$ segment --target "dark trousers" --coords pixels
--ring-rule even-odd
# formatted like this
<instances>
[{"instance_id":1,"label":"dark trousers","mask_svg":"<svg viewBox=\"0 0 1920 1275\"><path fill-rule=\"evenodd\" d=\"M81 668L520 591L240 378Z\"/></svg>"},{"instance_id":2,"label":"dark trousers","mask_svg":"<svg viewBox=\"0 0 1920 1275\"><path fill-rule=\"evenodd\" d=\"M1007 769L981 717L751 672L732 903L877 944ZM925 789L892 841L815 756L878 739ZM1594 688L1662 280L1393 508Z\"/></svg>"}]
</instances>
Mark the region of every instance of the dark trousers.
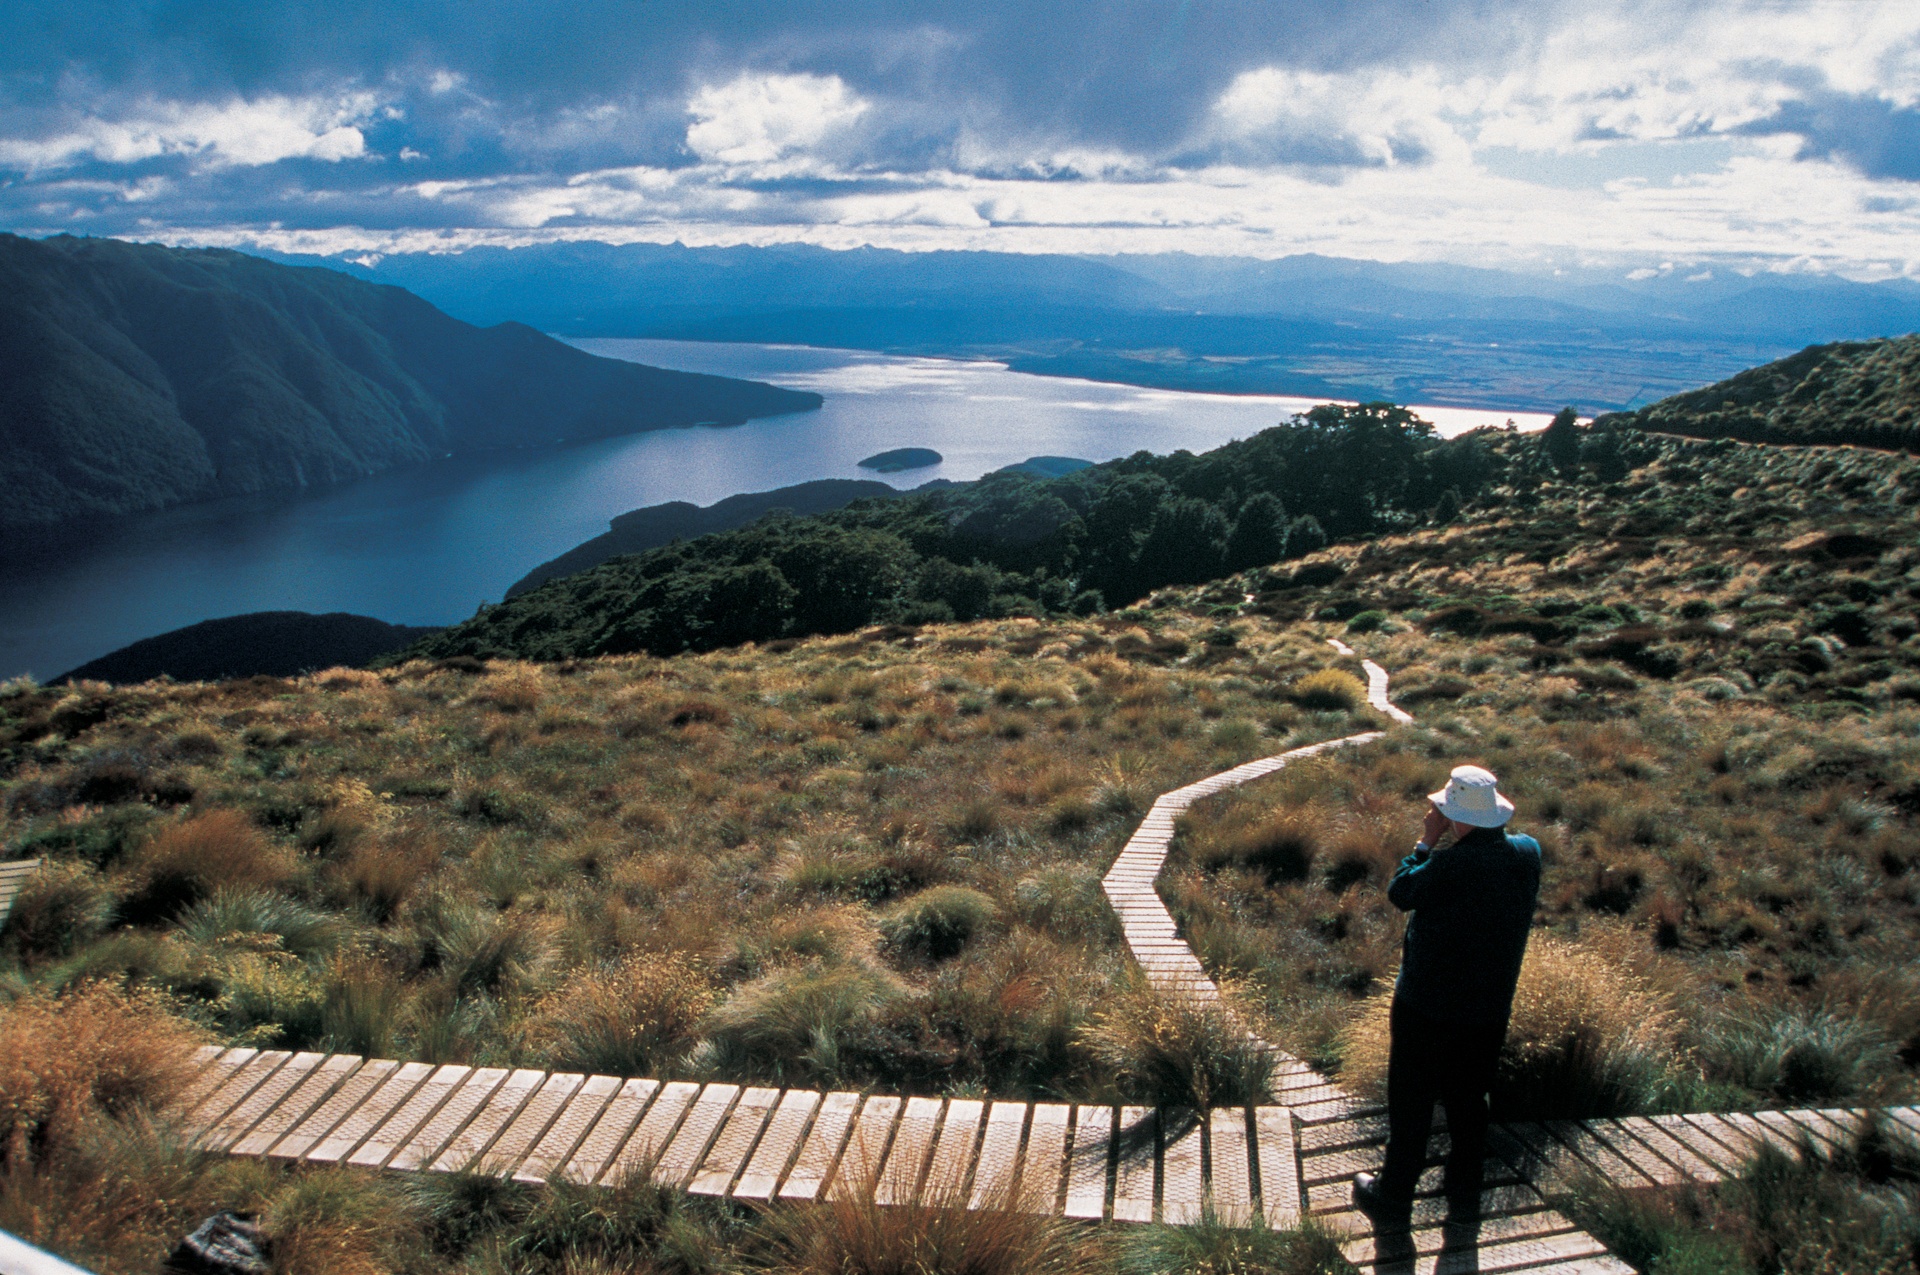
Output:
<instances>
[{"instance_id":1,"label":"dark trousers","mask_svg":"<svg viewBox=\"0 0 1920 1275\"><path fill-rule=\"evenodd\" d=\"M1450 1144L1445 1170L1445 1191L1450 1198L1477 1199L1481 1187L1489 1094L1507 1025L1505 1020L1489 1023L1464 1023L1436 1020L1397 1000L1391 1007L1391 1039L1388 1082L1389 1141L1378 1186L1389 1197L1411 1198L1425 1161L1435 1101L1445 1104Z\"/></svg>"}]
</instances>

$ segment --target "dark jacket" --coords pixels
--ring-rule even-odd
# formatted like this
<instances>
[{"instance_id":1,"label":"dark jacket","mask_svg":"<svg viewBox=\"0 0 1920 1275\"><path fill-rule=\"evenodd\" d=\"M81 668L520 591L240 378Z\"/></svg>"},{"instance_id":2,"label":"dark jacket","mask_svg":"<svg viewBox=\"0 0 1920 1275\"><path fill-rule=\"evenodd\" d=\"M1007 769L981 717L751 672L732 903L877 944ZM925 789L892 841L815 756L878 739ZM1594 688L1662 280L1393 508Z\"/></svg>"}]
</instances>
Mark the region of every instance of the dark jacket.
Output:
<instances>
[{"instance_id":1,"label":"dark jacket","mask_svg":"<svg viewBox=\"0 0 1920 1275\"><path fill-rule=\"evenodd\" d=\"M1396 998L1430 1018L1461 1022L1490 1023L1508 1018L1535 908L1541 874L1541 850L1536 840L1497 829L1478 829L1437 853L1416 852L1402 861L1387 891L1390 902L1411 914L1406 927Z\"/></svg>"}]
</instances>

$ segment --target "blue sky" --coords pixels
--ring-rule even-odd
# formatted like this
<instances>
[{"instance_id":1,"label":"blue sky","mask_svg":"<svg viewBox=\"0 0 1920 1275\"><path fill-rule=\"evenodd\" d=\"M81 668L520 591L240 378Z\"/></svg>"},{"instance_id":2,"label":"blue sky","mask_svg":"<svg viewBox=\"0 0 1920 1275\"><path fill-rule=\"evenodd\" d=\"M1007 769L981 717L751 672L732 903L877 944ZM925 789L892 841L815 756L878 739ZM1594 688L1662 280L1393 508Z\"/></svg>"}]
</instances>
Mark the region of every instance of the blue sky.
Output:
<instances>
[{"instance_id":1,"label":"blue sky","mask_svg":"<svg viewBox=\"0 0 1920 1275\"><path fill-rule=\"evenodd\" d=\"M1300 253L1547 269L1806 271L1920 278L1920 5L1909 1L1618 4L1449 0L1071 4L1034 0L951 3L651 3L641 0L253 3L16 0L0 9L0 227L33 234L65 231L318 252L385 252L572 238L1090 252Z\"/></svg>"}]
</instances>

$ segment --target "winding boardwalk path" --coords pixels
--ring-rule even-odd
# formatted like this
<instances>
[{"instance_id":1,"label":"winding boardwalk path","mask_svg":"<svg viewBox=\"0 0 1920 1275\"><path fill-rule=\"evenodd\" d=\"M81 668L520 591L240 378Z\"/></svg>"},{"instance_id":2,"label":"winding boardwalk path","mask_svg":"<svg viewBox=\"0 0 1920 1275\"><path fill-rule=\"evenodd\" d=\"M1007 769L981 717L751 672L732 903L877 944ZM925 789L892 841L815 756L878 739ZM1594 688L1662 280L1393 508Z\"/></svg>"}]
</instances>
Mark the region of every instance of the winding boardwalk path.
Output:
<instances>
[{"instance_id":1,"label":"winding boardwalk path","mask_svg":"<svg viewBox=\"0 0 1920 1275\"><path fill-rule=\"evenodd\" d=\"M1448 1224L1437 1188L1446 1133L1436 1133L1409 1232L1379 1236L1350 1204L1351 1175L1380 1165L1386 1136L1383 1111L1263 1041L1275 1060L1273 1104L1196 1113L1142 1107L874 1095L413 1062L348 1055L205 1047L180 1109L199 1145L215 1152L403 1171L486 1172L529 1182L611 1183L633 1173L698 1194L758 1203L870 1194L882 1202L1020 1210L1091 1221L1193 1223L1205 1213L1285 1227L1312 1215L1345 1236L1347 1256L1363 1270L1411 1275L1514 1271L1542 1275L1629 1275L1632 1269L1550 1207L1541 1193L1589 1172L1630 1188L1731 1177L1764 1145L1831 1151L1870 1117L1859 1109L1694 1114L1513 1125L1495 1129L1480 1220ZM1184 940L1156 889L1179 815L1198 800L1273 773L1300 759L1381 739L1371 730L1250 762L1159 796L1102 881L1130 949L1151 985L1167 996L1218 1002L1221 993ZM1396 725L1413 719L1390 701L1387 671L1364 659L1370 705ZM1886 1127L1920 1147L1920 1108L1884 1111ZM1328 639L1343 657L1356 658L1345 642Z\"/></svg>"}]
</instances>

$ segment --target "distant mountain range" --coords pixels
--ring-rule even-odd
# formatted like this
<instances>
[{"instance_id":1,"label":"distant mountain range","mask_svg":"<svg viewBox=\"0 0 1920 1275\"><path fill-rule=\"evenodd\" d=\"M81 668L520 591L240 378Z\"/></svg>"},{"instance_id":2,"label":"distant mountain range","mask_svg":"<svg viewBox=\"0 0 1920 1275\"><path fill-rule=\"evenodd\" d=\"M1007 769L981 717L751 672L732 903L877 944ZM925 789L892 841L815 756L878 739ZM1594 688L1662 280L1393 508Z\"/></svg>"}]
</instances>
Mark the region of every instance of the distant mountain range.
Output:
<instances>
[{"instance_id":1,"label":"distant mountain range","mask_svg":"<svg viewBox=\"0 0 1920 1275\"><path fill-rule=\"evenodd\" d=\"M1090 257L865 249L835 251L805 246L689 248L678 245L570 243L326 261L363 278L404 285L472 323L518 319L559 335L777 342L999 359L1020 370L1182 389L1275 393L1513 409L1625 410L1713 381L1815 342L1894 335L1920 329L1920 286L1902 279L1866 285L1832 277L1667 271L1636 279L1594 271L1531 275L1461 267L1298 256L1269 261L1183 255Z\"/></svg>"},{"instance_id":2,"label":"distant mountain range","mask_svg":"<svg viewBox=\"0 0 1920 1275\"><path fill-rule=\"evenodd\" d=\"M527 447L664 427L732 422L819 407L820 396L727 378L666 371L588 355L517 322L479 328L454 318L399 287L377 285L331 270L295 268L230 251L189 250L65 236L40 241L0 234L0 530L46 528L74 518L118 515L211 497L305 487L458 452Z\"/></svg>"}]
</instances>

